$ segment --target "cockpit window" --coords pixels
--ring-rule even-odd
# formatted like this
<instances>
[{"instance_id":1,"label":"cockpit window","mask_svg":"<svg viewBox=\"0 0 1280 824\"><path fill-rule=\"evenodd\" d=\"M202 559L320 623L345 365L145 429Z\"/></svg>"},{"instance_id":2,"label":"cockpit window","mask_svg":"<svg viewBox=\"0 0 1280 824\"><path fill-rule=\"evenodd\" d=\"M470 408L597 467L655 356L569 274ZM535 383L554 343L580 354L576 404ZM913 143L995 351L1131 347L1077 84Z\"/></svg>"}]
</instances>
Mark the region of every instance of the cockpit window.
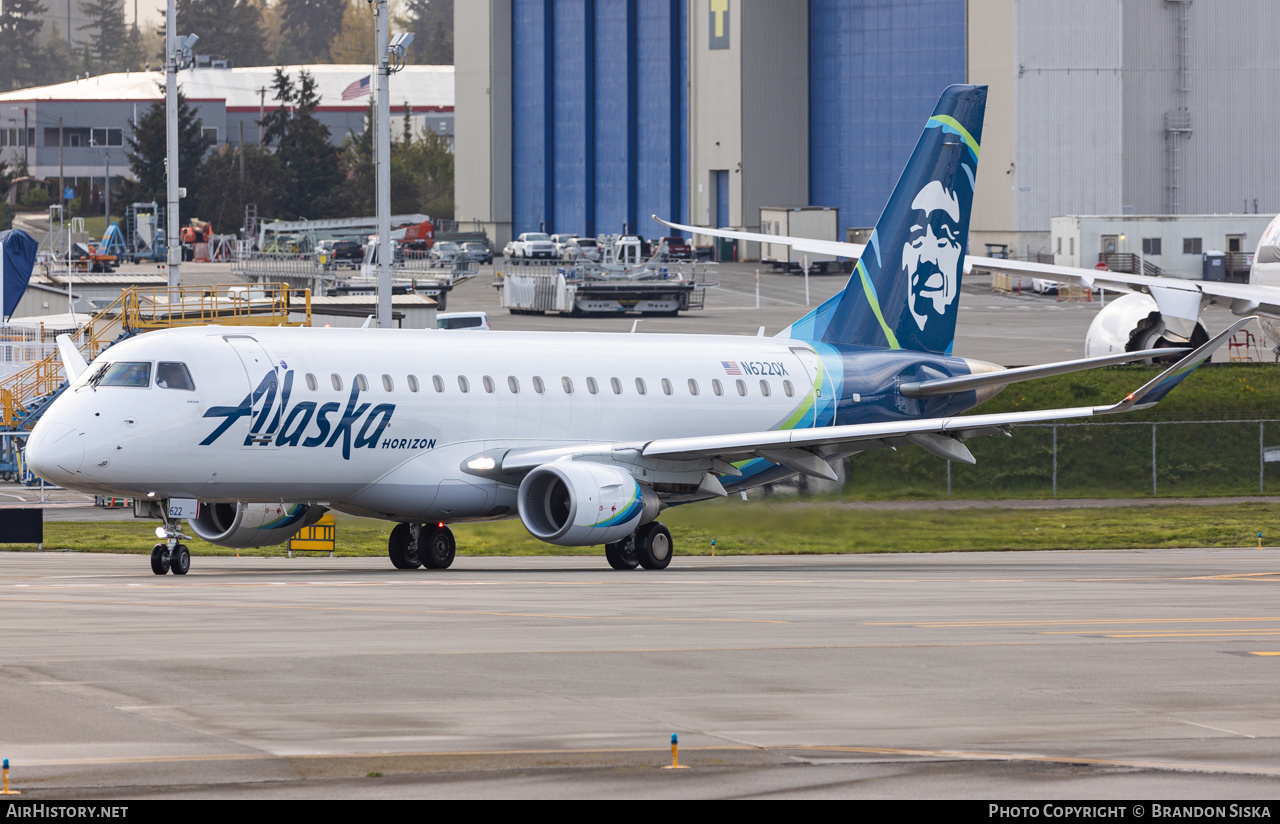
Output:
<instances>
[{"instance_id":1,"label":"cockpit window","mask_svg":"<svg viewBox=\"0 0 1280 824\"><path fill-rule=\"evenodd\" d=\"M151 366L150 362L116 362L110 364L101 372L101 377L94 382L94 386L111 387L140 387L144 388L150 385Z\"/></svg>"},{"instance_id":2,"label":"cockpit window","mask_svg":"<svg viewBox=\"0 0 1280 824\"><path fill-rule=\"evenodd\" d=\"M159 362L156 368L156 387L180 390L195 390L194 384L187 367L184 363L166 362Z\"/></svg>"}]
</instances>

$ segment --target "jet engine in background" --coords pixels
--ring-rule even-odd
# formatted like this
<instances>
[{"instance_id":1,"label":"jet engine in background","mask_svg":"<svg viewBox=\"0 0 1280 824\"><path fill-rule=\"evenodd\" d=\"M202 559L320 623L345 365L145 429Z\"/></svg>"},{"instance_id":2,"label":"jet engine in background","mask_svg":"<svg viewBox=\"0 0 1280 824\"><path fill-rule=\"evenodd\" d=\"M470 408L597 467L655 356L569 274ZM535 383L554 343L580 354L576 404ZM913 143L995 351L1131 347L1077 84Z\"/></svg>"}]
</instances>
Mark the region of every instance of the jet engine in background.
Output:
<instances>
[{"instance_id":1,"label":"jet engine in background","mask_svg":"<svg viewBox=\"0 0 1280 824\"><path fill-rule=\"evenodd\" d=\"M1162 315L1156 300L1147 293L1135 293L1127 294L1109 302L1096 316L1090 325L1086 338L1085 357L1095 357L1156 348L1198 346L1208 341L1210 337L1203 321L1197 317L1194 321Z\"/></svg>"},{"instance_id":2,"label":"jet engine in background","mask_svg":"<svg viewBox=\"0 0 1280 824\"><path fill-rule=\"evenodd\" d=\"M287 540L302 528L315 524L327 511L326 507L303 504L290 504L202 503L198 517L188 522L198 537L215 545L234 548L250 548L277 545Z\"/></svg>"},{"instance_id":3,"label":"jet engine in background","mask_svg":"<svg viewBox=\"0 0 1280 824\"><path fill-rule=\"evenodd\" d=\"M618 467L598 463L565 461L543 465L529 473L520 484L517 500L521 520L531 534L543 541L562 546L588 546L612 543L632 535L641 526L654 520L661 508L658 496L650 487L642 485L628 472Z\"/></svg>"}]
</instances>

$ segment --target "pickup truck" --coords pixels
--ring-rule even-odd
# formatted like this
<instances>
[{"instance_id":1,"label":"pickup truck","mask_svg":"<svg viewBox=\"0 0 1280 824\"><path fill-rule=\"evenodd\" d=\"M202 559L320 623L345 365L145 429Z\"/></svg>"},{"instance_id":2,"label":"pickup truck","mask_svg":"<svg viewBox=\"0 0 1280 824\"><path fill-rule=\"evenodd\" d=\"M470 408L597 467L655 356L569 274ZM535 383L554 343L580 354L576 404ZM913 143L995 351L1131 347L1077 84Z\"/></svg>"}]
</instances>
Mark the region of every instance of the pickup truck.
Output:
<instances>
[{"instance_id":1,"label":"pickup truck","mask_svg":"<svg viewBox=\"0 0 1280 824\"><path fill-rule=\"evenodd\" d=\"M660 238L660 242L666 245L666 260L695 260L695 254L692 248L684 238L679 236L670 236Z\"/></svg>"},{"instance_id":2,"label":"pickup truck","mask_svg":"<svg viewBox=\"0 0 1280 824\"><path fill-rule=\"evenodd\" d=\"M504 256L510 259L556 259L558 255L556 247L547 234L530 232L521 234L504 248Z\"/></svg>"}]
</instances>

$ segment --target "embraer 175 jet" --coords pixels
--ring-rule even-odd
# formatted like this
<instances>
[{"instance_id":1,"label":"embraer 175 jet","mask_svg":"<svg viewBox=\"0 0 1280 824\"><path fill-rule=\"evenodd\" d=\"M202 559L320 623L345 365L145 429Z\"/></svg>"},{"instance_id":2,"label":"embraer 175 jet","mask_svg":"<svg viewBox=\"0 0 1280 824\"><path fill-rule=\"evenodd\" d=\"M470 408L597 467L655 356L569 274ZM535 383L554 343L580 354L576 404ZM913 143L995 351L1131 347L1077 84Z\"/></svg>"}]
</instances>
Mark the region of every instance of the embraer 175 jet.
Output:
<instances>
[{"instance_id":1,"label":"embraer 175 jet","mask_svg":"<svg viewBox=\"0 0 1280 824\"><path fill-rule=\"evenodd\" d=\"M846 289L775 337L522 332L463 335L444 332L300 328L256 330L210 327L154 332L118 343L87 366L67 338L60 341L71 387L54 402L30 436L26 461L37 474L66 488L154 500L166 518L151 556L153 572L186 574L191 560L177 518L208 542L237 548L278 544L329 509L396 522L389 539L389 558L397 569L449 567L456 543L448 523L518 517L533 536L555 545L603 547L613 569L667 568L674 550L671 534L656 518L668 506L730 494L799 473L834 480L831 462L870 449L915 444L944 459L974 462L964 441L1021 423L1106 414L1150 406L1164 396L1225 339L1221 334L1115 405L957 417L1012 382L1165 354L1169 349L1010 370L951 355L986 95L985 86L954 86L944 91Z\"/></svg>"}]
</instances>

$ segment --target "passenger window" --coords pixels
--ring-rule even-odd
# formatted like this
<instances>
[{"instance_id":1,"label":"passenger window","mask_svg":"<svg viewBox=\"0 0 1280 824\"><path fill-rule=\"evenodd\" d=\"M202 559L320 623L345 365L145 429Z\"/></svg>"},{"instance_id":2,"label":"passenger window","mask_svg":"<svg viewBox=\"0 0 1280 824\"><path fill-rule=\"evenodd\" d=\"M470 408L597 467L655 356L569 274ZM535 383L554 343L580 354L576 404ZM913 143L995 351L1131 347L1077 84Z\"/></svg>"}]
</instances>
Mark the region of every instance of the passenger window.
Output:
<instances>
[{"instance_id":1,"label":"passenger window","mask_svg":"<svg viewBox=\"0 0 1280 824\"><path fill-rule=\"evenodd\" d=\"M342 391L343 387L343 382L341 378L338 374L334 373L331 376L331 383L335 391Z\"/></svg>"},{"instance_id":2,"label":"passenger window","mask_svg":"<svg viewBox=\"0 0 1280 824\"><path fill-rule=\"evenodd\" d=\"M357 374L356 379L356 384L361 392L368 392L368 382L366 378L363 374Z\"/></svg>"},{"instance_id":3,"label":"passenger window","mask_svg":"<svg viewBox=\"0 0 1280 824\"><path fill-rule=\"evenodd\" d=\"M489 376L485 375L482 379L483 386L486 393L493 394L495 391L495 385L493 379Z\"/></svg>"},{"instance_id":4,"label":"passenger window","mask_svg":"<svg viewBox=\"0 0 1280 824\"><path fill-rule=\"evenodd\" d=\"M316 391L318 388L318 383L314 374L309 373L305 376L307 388L311 391Z\"/></svg>"},{"instance_id":5,"label":"passenger window","mask_svg":"<svg viewBox=\"0 0 1280 824\"><path fill-rule=\"evenodd\" d=\"M788 380L783 380L783 386L784 392L787 397L793 397L794 393L794 389L792 383Z\"/></svg>"},{"instance_id":6,"label":"passenger window","mask_svg":"<svg viewBox=\"0 0 1280 824\"><path fill-rule=\"evenodd\" d=\"M411 374L407 376L407 382L409 389L412 393L417 393L420 389L418 379L413 375Z\"/></svg>"},{"instance_id":7,"label":"passenger window","mask_svg":"<svg viewBox=\"0 0 1280 824\"><path fill-rule=\"evenodd\" d=\"M745 397L747 394L747 389L746 385L744 381L739 379L735 381L736 388L739 395Z\"/></svg>"},{"instance_id":8,"label":"passenger window","mask_svg":"<svg viewBox=\"0 0 1280 824\"><path fill-rule=\"evenodd\" d=\"M510 375L507 380L510 391L513 394L519 394L519 383L516 377Z\"/></svg>"},{"instance_id":9,"label":"passenger window","mask_svg":"<svg viewBox=\"0 0 1280 824\"><path fill-rule=\"evenodd\" d=\"M390 375L384 374L382 377L382 383L385 391L390 392L394 391L394 382Z\"/></svg>"},{"instance_id":10,"label":"passenger window","mask_svg":"<svg viewBox=\"0 0 1280 824\"><path fill-rule=\"evenodd\" d=\"M712 383L712 387L714 395L718 397L723 395L723 388L721 382L717 379L713 379Z\"/></svg>"},{"instance_id":11,"label":"passenger window","mask_svg":"<svg viewBox=\"0 0 1280 824\"><path fill-rule=\"evenodd\" d=\"M532 381L535 392L540 395L545 393L545 386L543 380L538 376L534 376Z\"/></svg>"},{"instance_id":12,"label":"passenger window","mask_svg":"<svg viewBox=\"0 0 1280 824\"><path fill-rule=\"evenodd\" d=\"M459 388L462 393L469 393L469 383L466 377L459 375L458 378L458 382Z\"/></svg>"},{"instance_id":13,"label":"passenger window","mask_svg":"<svg viewBox=\"0 0 1280 824\"><path fill-rule=\"evenodd\" d=\"M688 388L691 396L698 396L700 391L698 382L694 379L688 379Z\"/></svg>"},{"instance_id":14,"label":"passenger window","mask_svg":"<svg viewBox=\"0 0 1280 824\"><path fill-rule=\"evenodd\" d=\"M644 380L641 378L636 378L635 381L636 386L636 390L639 395L643 395L647 394L647 387Z\"/></svg>"},{"instance_id":15,"label":"passenger window","mask_svg":"<svg viewBox=\"0 0 1280 824\"><path fill-rule=\"evenodd\" d=\"M443 393L445 390L444 382L442 376L438 375L434 375L432 378L433 389L438 393Z\"/></svg>"},{"instance_id":16,"label":"passenger window","mask_svg":"<svg viewBox=\"0 0 1280 824\"><path fill-rule=\"evenodd\" d=\"M157 366L156 375L156 387L163 388L193 391L195 388L186 365L182 363L159 362Z\"/></svg>"},{"instance_id":17,"label":"passenger window","mask_svg":"<svg viewBox=\"0 0 1280 824\"><path fill-rule=\"evenodd\" d=\"M562 379L562 388L566 394L573 394L573 383L570 377L564 376Z\"/></svg>"},{"instance_id":18,"label":"passenger window","mask_svg":"<svg viewBox=\"0 0 1280 824\"><path fill-rule=\"evenodd\" d=\"M767 380L760 380L760 387L761 393L763 397L770 397L771 393L771 389L770 385Z\"/></svg>"},{"instance_id":19,"label":"passenger window","mask_svg":"<svg viewBox=\"0 0 1280 824\"><path fill-rule=\"evenodd\" d=\"M661 382L662 387L664 394L669 396L673 394L673 387L671 382L669 379L663 378Z\"/></svg>"},{"instance_id":20,"label":"passenger window","mask_svg":"<svg viewBox=\"0 0 1280 824\"><path fill-rule=\"evenodd\" d=\"M592 377L588 377L586 380L588 390L590 394L594 395L598 393L598 386L596 380Z\"/></svg>"},{"instance_id":21,"label":"passenger window","mask_svg":"<svg viewBox=\"0 0 1280 824\"><path fill-rule=\"evenodd\" d=\"M615 395L620 395L622 392L622 387L621 382L618 378L614 377L610 381L611 388Z\"/></svg>"}]
</instances>

